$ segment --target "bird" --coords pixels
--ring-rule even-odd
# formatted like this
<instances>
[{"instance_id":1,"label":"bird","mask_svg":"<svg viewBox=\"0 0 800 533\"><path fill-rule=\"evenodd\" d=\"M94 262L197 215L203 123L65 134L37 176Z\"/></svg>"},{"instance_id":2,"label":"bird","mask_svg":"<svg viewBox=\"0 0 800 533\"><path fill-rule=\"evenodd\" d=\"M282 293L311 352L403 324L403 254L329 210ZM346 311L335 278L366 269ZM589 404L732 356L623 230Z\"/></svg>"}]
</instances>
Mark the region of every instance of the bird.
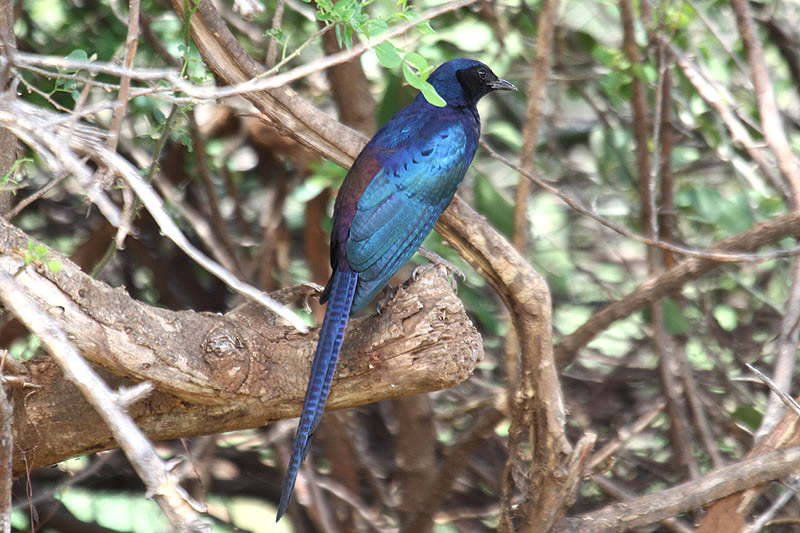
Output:
<instances>
[{"instance_id":1,"label":"bird","mask_svg":"<svg viewBox=\"0 0 800 533\"><path fill-rule=\"evenodd\" d=\"M458 58L443 63L430 74L428 81L447 104L442 107L432 105L421 93L380 128L359 154L345 177L335 200L330 245L331 276L319 300L327 304L278 509L276 522L286 513L300 467L309 451L313 434L321 419L330 389L349 316L361 309L379 293L395 273L413 256L450 202L461 183L477 149L480 132L480 119L476 105L483 96L495 90L517 90L513 84L496 76L488 66L477 60Z\"/></svg>"}]
</instances>

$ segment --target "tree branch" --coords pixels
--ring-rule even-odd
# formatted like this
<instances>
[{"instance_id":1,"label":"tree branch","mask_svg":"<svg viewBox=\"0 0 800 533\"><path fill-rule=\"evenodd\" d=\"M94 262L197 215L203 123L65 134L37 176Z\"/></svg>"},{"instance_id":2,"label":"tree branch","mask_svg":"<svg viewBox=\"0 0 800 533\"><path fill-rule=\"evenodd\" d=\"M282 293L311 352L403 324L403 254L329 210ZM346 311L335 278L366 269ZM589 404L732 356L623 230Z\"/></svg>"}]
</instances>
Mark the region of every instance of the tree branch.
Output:
<instances>
[{"instance_id":1,"label":"tree branch","mask_svg":"<svg viewBox=\"0 0 800 533\"><path fill-rule=\"evenodd\" d=\"M689 510L700 507L709 502L744 489L762 484L797 472L800 461L800 446L777 451L718 469L696 480L684 483L666 490L607 506L601 510L568 519L555 532L571 532L592 533L627 530L657 522Z\"/></svg>"},{"instance_id":2,"label":"tree branch","mask_svg":"<svg viewBox=\"0 0 800 533\"><path fill-rule=\"evenodd\" d=\"M191 498L179 484L177 477L170 471L158 455L150 442L132 420L119 396L98 376L81 356L51 315L45 313L31 295L21 286L10 272L0 269L0 301L8 309L36 335L62 369L65 377L75 385L94 409L120 446L147 489L148 494L152 496L173 525L181 531L190 532L210 531L210 524L201 520L198 511L203 510Z\"/></svg>"},{"instance_id":3,"label":"tree branch","mask_svg":"<svg viewBox=\"0 0 800 533\"><path fill-rule=\"evenodd\" d=\"M560 369L566 367L577 354L578 350L587 344L610 324L640 309L649 302L660 298L678 289L688 282L725 264L693 256L672 268L645 281L625 297L609 304L593 314L591 318L574 332L564 337L554 352ZM710 252L741 252L754 251L763 246L774 243L785 237L800 237L800 213L793 212L759 224L746 232L727 238L711 248Z\"/></svg>"},{"instance_id":4,"label":"tree branch","mask_svg":"<svg viewBox=\"0 0 800 533\"><path fill-rule=\"evenodd\" d=\"M165 439L261 426L271 421L299 415L317 336L300 334L256 303L245 304L224 315L173 311L151 307L131 299L123 289L114 289L85 275L67 259L57 274L39 264L26 265L21 258L28 244L27 234L0 220L0 272L17 273L16 282L48 312L87 359L126 379L112 378L111 387L118 387L130 381L148 380L158 389L150 398L131 406L131 413L144 432L153 439ZM381 316L351 320L329 406L343 408L393 397L452 387L468 377L482 355L482 342L441 270L427 272L414 283L399 290ZM115 447L111 433L47 359L31 361L26 381L43 387L32 394L21 388L13 388L15 442L26 455L31 469L75 455ZM302 287L282 291L274 295L285 302L307 296L310 289ZM23 471L22 457L16 454L14 471Z\"/></svg>"}]
</instances>

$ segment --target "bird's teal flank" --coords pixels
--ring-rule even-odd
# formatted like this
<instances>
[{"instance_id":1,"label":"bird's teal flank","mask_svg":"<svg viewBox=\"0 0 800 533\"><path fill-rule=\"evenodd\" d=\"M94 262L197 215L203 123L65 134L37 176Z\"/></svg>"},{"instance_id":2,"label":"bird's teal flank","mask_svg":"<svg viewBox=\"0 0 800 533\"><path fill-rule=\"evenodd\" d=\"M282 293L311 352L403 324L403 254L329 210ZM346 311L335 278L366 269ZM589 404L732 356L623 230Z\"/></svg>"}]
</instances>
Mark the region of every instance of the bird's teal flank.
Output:
<instances>
[{"instance_id":1,"label":"bird's teal flank","mask_svg":"<svg viewBox=\"0 0 800 533\"><path fill-rule=\"evenodd\" d=\"M511 83L500 79L483 63L468 59L454 59L443 64L432 73L428 80L447 103L443 108L432 106L420 93L413 102L393 116L373 137L355 160L340 189L335 203L331 239L331 262L333 273L320 299L321 303L328 303L315 354L301 416L296 435L278 510L278 520L284 514L290 500L299 468L309 449L312 436L321 419L334 374L348 317L371 301L399 268L412 257L448 205L463 179L477 148L480 131L480 120L476 106L479 99L493 90L516 90Z\"/></svg>"}]
</instances>

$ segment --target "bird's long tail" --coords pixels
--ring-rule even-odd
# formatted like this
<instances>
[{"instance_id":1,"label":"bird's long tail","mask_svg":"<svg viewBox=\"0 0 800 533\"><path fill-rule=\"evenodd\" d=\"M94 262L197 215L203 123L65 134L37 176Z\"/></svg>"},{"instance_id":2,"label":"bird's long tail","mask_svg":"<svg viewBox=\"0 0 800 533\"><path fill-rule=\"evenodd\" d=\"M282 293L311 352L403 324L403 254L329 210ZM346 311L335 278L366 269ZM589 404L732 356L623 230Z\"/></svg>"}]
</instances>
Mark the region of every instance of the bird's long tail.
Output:
<instances>
[{"instance_id":1,"label":"bird's long tail","mask_svg":"<svg viewBox=\"0 0 800 533\"><path fill-rule=\"evenodd\" d=\"M348 268L344 270L334 270L328 302L312 366L304 403L293 446L292 453L281 495L276 522L285 513L294 489L296 478L301 464L308 452L313 434L321 419L330 389L336 366L359 275Z\"/></svg>"}]
</instances>

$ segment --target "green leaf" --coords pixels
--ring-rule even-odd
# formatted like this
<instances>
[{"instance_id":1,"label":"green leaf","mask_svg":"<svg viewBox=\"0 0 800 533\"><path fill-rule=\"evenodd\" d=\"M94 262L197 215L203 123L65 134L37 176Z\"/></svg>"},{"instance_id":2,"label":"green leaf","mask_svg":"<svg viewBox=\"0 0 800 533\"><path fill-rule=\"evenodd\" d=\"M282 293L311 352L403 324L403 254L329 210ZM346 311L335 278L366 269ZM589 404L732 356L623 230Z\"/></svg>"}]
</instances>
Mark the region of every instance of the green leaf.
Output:
<instances>
[{"instance_id":1,"label":"green leaf","mask_svg":"<svg viewBox=\"0 0 800 533\"><path fill-rule=\"evenodd\" d=\"M360 6L357 5L355 0L341 0L333 5L333 15L344 22L349 22L354 16Z\"/></svg>"},{"instance_id":2,"label":"green leaf","mask_svg":"<svg viewBox=\"0 0 800 533\"><path fill-rule=\"evenodd\" d=\"M664 324L668 332L672 335L684 335L689 331L690 325L688 321L679 307L672 298L665 298L663 302Z\"/></svg>"},{"instance_id":3,"label":"green leaf","mask_svg":"<svg viewBox=\"0 0 800 533\"><path fill-rule=\"evenodd\" d=\"M404 59L411 64L418 70L421 75L427 71L430 67L427 61L423 56L419 54L414 52L410 52L405 55Z\"/></svg>"},{"instance_id":4,"label":"green leaf","mask_svg":"<svg viewBox=\"0 0 800 533\"><path fill-rule=\"evenodd\" d=\"M373 37L378 35L388 30L388 24L384 20L380 19L374 19L366 22L364 29L368 37Z\"/></svg>"},{"instance_id":5,"label":"green leaf","mask_svg":"<svg viewBox=\"0 0 800 533\"><path fill-rule=\"evenodd\" d=\"M334 29L336 38L337 39L337 43L340 49L344 47L342 26L339 24L337 24Z\"/></svg>"},{"instance_id":6,"label":"green leaf","mask_svg":"<svg viewBox=\"0 0 800 533\"><path fill-rule=\"evenodd\" d=\"M406 80L411 86L421 91L423 95L430 104L439 107L443 107L446 105L446 101L437 93L431 84L425 81L418 75L413 72L404 61L402 65L403 74Z\"/></svg>"},{"instance_id":7,"label":"green leaf","mask_svg":"<svg viewBox=\"0 0 800 533\"><path fill-rule=\"evenodd\" d=\"M87 62L89 61L89 57L86 51L81 49L76 49L69 53L66 57L66 59L76 61ZM64 69L60 69L61 72L72 74L79 72L80 68L68 68Z\"/></svg>"},{"instance_id":8,"label":"green leaf","mask_svg":"<svg viewBox=\"0 0 800 533\"><path fill-rule=\"evenodd\" d=\"M421 90L421 87L424 81L415 73L410 69L406 63L402 63L402 70L407 83L416 89Z\"/></svg>"},{"instance_id":9,"label":"green leaf","mask_svg":"<svg viewBox=\"0 0 800 533\"><path fill-rule=\"evenodd\" d=\"M353 44L353 27L349 25L344 27L344 39L345 45L348 50L352 48Z\"/></svg>"},{"instance_id":10,"label":"green leaf","mask_svg":"<svg viewBox=\"0 0 800 533\"><path fill-rule=\"evenodd\" d=\"M738 323L736 310L732 306L725 304L716 305L712 312L719 325L726 331L732 331L736 328Z\"/></svg>"},{"instance_id":11,"label":"green leaf","mask_svg":"<svg viewBox=\"0 0 800 533\"><path fill-rule=\"evenodd\" d=\"M431 104L438 107L443 107L447 105L446 101L437 93L435 89L431 84L426 81L422 81L423 84L420 88L421 91L426 100Z\"/></svg>"},{"instance_id":12,"label":"green leaf","mask_svg":"<svg viewBox=\"0 0 800 533\"><path fill-rule=\"evenodd\" d=\"M14 190L13 186L19 183L19 180L14 177L15 173L19 170L19 168L25 164L35 162L32 158L24 157L16 160L6 174L0 177L0 186L11 185L11 187L1 188L3 190Z\"/></svg>"},{"instance_id":13,"label":"green leaf","mask_svg":"<svg viewBox=\"0 0 800 533\"><path fill-rule=\"evenodd\" d=\"M402 63L402 59L397 50L390 42L386 41L375 47L375 51L380 64L387 68L392 69L397 68Z\"/></svg>"},{"instance_id":14,"label":"green leaf","mask_svg":"<svg viewBox=\"0 0 800 533\"><path fill-rule=\"evenodd\" d=\"M475 205L477 210L486 217L494 227L510 239L513 233L514 215L514 208L512 204L501 195L487 177L480 173L476 179L474 185Z\"/></svg>"},{"instance_id":15,"label":"green leaf","mask_svg":"<svg viewBox=\"0 0 800 533\"><path fill-rule=\"evenodd\" d=\"M435 33L435 31L431 26L430 21L426 21L416 26L416 29L422 33L426 35L429 35Z\"/></svg>"},{"instance_id":16,"label":"green leaf","mask_svg":"<svg viewBox=\"0 0 800 533\"><path fill-rule=\"evenodd\" d=\"M53 273L57 273L59 272L63 265L61 261L57 259L52 259L47 262L47 266Z\"/></svg>"},{"instance_id":17,"label":"green leaf","mask_svg":"<svg viewBox=\"0 0 800 533\"><path fill-rule=\"evenodd\" d=\"M81 49L76 49L69 53L66 57L66 59L78 61L88 61L88 55L86 51Z\"/></svg>"},{"instance_id":18,"label":"green leaf","mask_svg":"<svg viewBox=\"0 0 800 533\"><path fill-rule=\"evenodd\" d=\"M747 405L738 407L733 413L733 418L754 430L760 426L763 415L762 413L752 406Z\"/></svg>"}]
</instances>

